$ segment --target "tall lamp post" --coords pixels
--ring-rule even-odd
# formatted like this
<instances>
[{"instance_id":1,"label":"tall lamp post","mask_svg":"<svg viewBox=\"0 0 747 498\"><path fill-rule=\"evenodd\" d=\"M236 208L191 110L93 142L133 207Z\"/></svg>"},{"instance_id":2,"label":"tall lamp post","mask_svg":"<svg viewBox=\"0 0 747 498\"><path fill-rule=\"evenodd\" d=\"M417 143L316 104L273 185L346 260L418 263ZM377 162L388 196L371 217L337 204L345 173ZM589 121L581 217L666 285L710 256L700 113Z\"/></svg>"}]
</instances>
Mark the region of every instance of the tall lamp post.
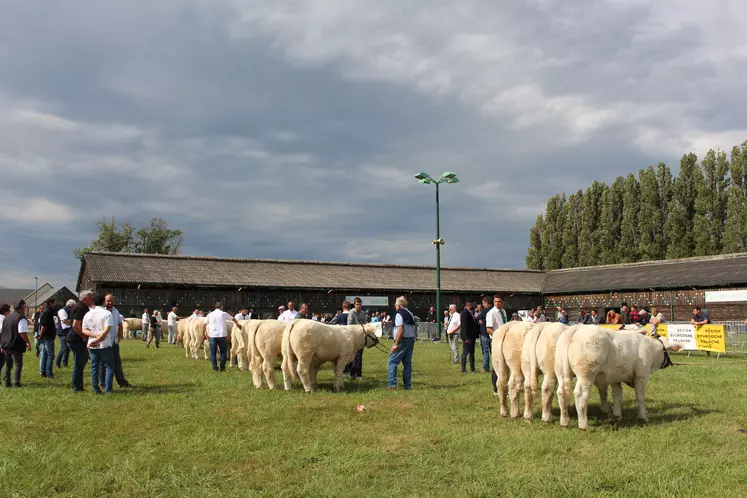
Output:
<instances>
[{"instance_id":1,"label":"tall lamp post","mask_svg":"<svg viewBox=\"0 0 747 498\"><path fill-rule=\"evenodd\" d=\"M35 313L38 307L38 277L34 277L35 279L35 294L34 292L35 300L34 311Z\"/></svg>"},{"instance_id":2,"label":"tall lamp post","mask_svg":"<svg viewBox=\"0 0 747 498\"><path fill-rule=\"evenodd\" d=\"M436 188L436 240L431 241L436 247L436 313L438 332L438 338L440 341L442 323L440 293L441 286L440 279L440 248L445 242L440 237L440 228L439 185L442 183L457 183L459 180L454 172L444 172L438 180L433 179L431 176L424 172L421 172L414 177L422 184L434 184Z\"/></svg>"}]
</instances>

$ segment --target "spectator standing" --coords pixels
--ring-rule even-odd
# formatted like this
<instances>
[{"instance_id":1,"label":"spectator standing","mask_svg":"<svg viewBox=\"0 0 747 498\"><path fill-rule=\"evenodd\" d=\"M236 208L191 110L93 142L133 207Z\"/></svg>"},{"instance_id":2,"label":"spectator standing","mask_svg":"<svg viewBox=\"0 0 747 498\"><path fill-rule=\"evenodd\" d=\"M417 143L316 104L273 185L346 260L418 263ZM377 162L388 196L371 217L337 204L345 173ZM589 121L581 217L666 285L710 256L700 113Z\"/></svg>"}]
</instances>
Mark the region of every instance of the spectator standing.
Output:
<instances>
[{"instance_id":1,"label":"spectator standing","mask_svg":"<svg viewBox=\"0 0 747 498\"><path fill-rule=\"evenodd\" d=\"M650 334L653 335L657 332L657 326L660 324L666 324L667 321L664 315L659 311L657 307L651 307L651 317L649 321L649 326Z\"/></svg>"},{"instance_id":2,"label":"spectator standing","mask_svg":"<svg viewBox=\"0 0 747 498\"><path fill-rule=\"evenodd\" d=\"M594 325L600 325L602 322L602 317L598 315L598 310L595 308L593 308L590 313L590 323Z\"/></svg>"},{"instance_id":3,"label":"spectator standing","mask_svg":"<svg viewBox=\"0 0 747 498\"><path fill-rule=\"evenodd\" d=\"M94 392L98 394L102 393L100 386L100 375L104 374L104 391L108 393L113 391L114 370L112 341L111 335L116 333L112 315L104 306L105 302L104 296L96 295L93 300L95 307L86 314L83 320L83 332L88 338L88 349L91 360L91 379Z\"/></svg>"},{"instance_id":4,"label":"spectator standing","mask_svg":"<svg viewBox=\"0 0 747 498\"><path fill-rule=\"evenodd\" d=\"M249 315L249 319L260 319L260 314L256 311L254 307L253 306L250 310Z\"/></svg>"},{"instance_id":5,"label":"spectator standing","mask_svg":"<svg viewBox=\"0 0 747 498\"><path fill-rule=\"evenodd\" d=\"M414 316L407 308L407 300L403 295L396 299L395 305L396 309L394 324L394 341L388 361L388 389L397 389L397 367L402 362L403 370L402 374L404 389L408 390L412 388L412 358L414 346L416 330L416 326Z\"/></svg>"},{"instance_id":6,"label":"spectator standing","mask_svg":"<svg viewBox=\"0 0 747 498\"><path fill-rule=\"evenodd\" d=\"M580 308L577 322L580 324L585 325L593 323L591 319L590 315L586 314L585 310L581 309Z\"/></svg>"},{"instance_id":7,"label":"spectator standing","mask_svg":"<svg viewBox=\"0 0 747 498\"><path fill-rule=\"evenodd\" d=\"M123 325L124 319L116 307L114 307L114 296L108 293L105 297L105 307L112 315L113 328L110 332L112 343L112 356L114 376L120 388L130 388L134 387L127 381L123 371L119 342L123 337ZM105 382L105 376L102 369L100 376L102 386Z\"/></svg>"},{"instance_id":8,"label":"spectator standing","mask_svg":"<svg viewBox=\"0 0 747 498\"><path fill-rule=\"evenodd\" d=\"M284 322L289 322L293 321L298 313L295 309L294 302L290 301L289 300L287 309L279 316L278 320Z\"/></svg>"},{"instance_id":9,"label":"spectator standing","mask_svg":"<svg viewBox=\"0 0 747 498\"><path fill-rule=\"evenodd\" d=\"M535 312L535 323L543 323L548 321L543 308L542 306L538 306Z\"/></svg>"},{"instance_id":10,"label":"spectator standing","mask_svg":"<svg viewBox=\"0 0 747 498\"><path fill-rule=\"evenodd\" d=\"M142 322L142 341L147 341L147 338L150 327L150 322L151 316L149 312L148 308L145 308L141 318Z\"/></svg>"},{"instance_id":11,"label":"spectator standing","mask_svg":"<svg viewBox=\"0 0 747 498\"><path fill-rule=\"evenodd\" d=\"M40 326L40 319L44 309L43 305L38 306L32 317L33 324L34 342L36 357L40 359L41 349L41 344L39 332Z\"/></svg>"},{"instance_id":12,"label":"spectator standing","mask_svg":"<svg viewBox=\"0 0 747 498\"><path fill-rule=\"evenodd\" d=\"M24 300L18 300L13 307L13 312L9 312L4 318L0 327L0 351L2 351L0 358L4 363L3 380L5 387L14 387L18 388L22 387L21 380L23 364L23 354L27 351L31 351L31 345L28 336L28 320L26 316L26 304ZM11 373L13 374L11 382Z\"/></svg>"},{"instance_id":13,"label":"spectator standing","mask_svg":"<svg viewBox=\"0 0 747 498\"><path fill-rule=\"evenodd\" d=\"M431 306L429 310L428 314L426 318L426 323L437 323L437 320L435 307Z\"/></svg>"},{"instance_id":14,"label":"spectator standing","mask_svg":"<svg viewBox=\"0 0 747 498\"><path fill-rule=\"evenodd\" d=\"M456 304L450 304L448 312L449 314L449 320L447 326L447 335L448 341L452 355L453 363L458 365L459 361L459 357L458 342L460 337L461 317L457 310Z\"/></svg>"},{"instance_id":15,"label":"spectator standing","mask_svg":"<svg viewBox=\"0 0 747 498\"><path fill-rule=\"evenodd\" d=\"M84 370L89 358L89 356L86 346L88 337L83 331L83 321L86 315L93 306L93 293L88 290L84 290L79 293L79 302L71 309L71 327L66 338L67 343L73 355L72 388L72 392L84 392L83 384Z\"/></svg>"},{"instance_id":16,"label":"spectator standing","mask_svg":"<svg viewBox=\"0 0 747 498\"><path fill-rule=\"evenodd\" d=\"M251 319L249 317L248 311L248 307L244 306L243 305L240 309L239 313L237 313L234 317L235 319L239 321Z\"/></svg>"},{"instance_id":17,"label":"spectator standing","mask_svg":"<svg viewBox=\"0 0 747 498\"><path fill-rule=\"evenodd\" d=\"M39 319L39 341L41 345L40 372L41 377L50 378L54 378L53 370L55 351L55 344L57 333L57 327L54 319L57 315L55 309L55 300L52 297L45 302L43 310Z\"/></svg>"},{"instance_id":18,"label":"spectator standing","mask_svg":"<svg viewBox=\"0 0 747 498\"><path fill-rule=\"evenodd\" d=\"M622 306L620 310L620 323L623 325L627 325L631 323L630 318L630 311L627 305L627 303L622 303Z\"/></svg>"},{"instance_id":19,"label":"spectator standing","mask_svg":"<svg viewBox=\"0 0 747 498\"><path fill-rule=\"evenodd\" d=\"M204 319L203 334L206 338L209 338L210 358L213 370L217 371L219 370L216 357L218 348L220 350L220 371L224 371L227 358L227 331L226 322L231 320L240 331L243 327L234 317L223 311L223 304L220 302L216 302L214 311L208 314Z\"/></svg>"},{"instance_id":20,"label":"spectator standing","mask_svg":"<svg viewBox=\"0 0 747 498\"><path fill-rule=\"evenodd\" d=\"M475 371L475 343L480 335L479 326L473 312L473 303L470 301L465 301L465 307L462 312L460 318L460 334L463 344L463 349L461 357L461 369L462 373L466 373L466 363L469 358L470 370L473 374Z\"/></svg>"},{"instance_id":21,"label":"spectator standing","mask_svg":"<svg viewBox=\"0 0 747 498\"><path fill-rule=\"evenodd\" d=\"M693 314L691 320L691 324L696 326L696 328L707 324L710 324L710 320L707 312L702 311L701 308L697 306L693 308ZM706 351L706 355L710 357L710 351Z\"/></svg>"},{"instance_id":22,"label":"spectator standing","mask_svg":"<svg viewBox=\"0 0 747 498\"><path fill-rule=\"evenodd\" d=\"M565 325L569 325L569 321L568 314L567 310L563 309L561 309L558 320L560 324L561 323Z\"/></svg>"},{"instance_id":23,"label":"spectator standing","mask_svg":"<svg viewBox=\"0 0 747 498\"><path fill-rule=\"evenodd\" d=\"M342 312L336 315L329 324L336 325L348 325L348 316L350 312L351 305L349 301L345 300L342 304Z\"/></svg>"},{"instance_id":24,"label":"spectator standing","mask_svg":"<svg viewBox=\"0 0 747 498\"><path fill-rule=\"evenodd\" d=\"M177 344L177 324L178 316L176 312L178 307L173 307L167 316L168 338L168 344Z\"/></svg>"},{"instance_id":25,"label":"spectator standing","mask_svg":"<svg viewBox=\"0 0 747 498\"><path fill-rule=\"evenodd\" d=\"M362 325L368 322L366 314L362 309L362 299L355 296L353 309L348 313L347 324L350 325ZM352 361L348 366L349 370L349 374L351 378L358 378L362 377L362 363L363 347L362 349L357 350Z\"/></svg>"},{"instance_id":26,"label":"spectator standing","mask_svg":"<svg viewBox=\"0 0 747 498\"><path fill-rule=\"evenodd\" d=\"M150 317L149 337L146 346L148 349L155 338L156 348L160 348L161 331L160 329L158 311L155 309L153 313Z\"/></svg>"},{"instance_id":27,"label":"spectator standing","mask_svg":"<svg viewBox=\"0 0 747 498\"><path fill-rule=\"evenodd\" d=\"M477 319L480 330L480 338L482 353L483 366L482 371L486 373L490 372L491 366L490 360L492 343L492 337L487 332L486 321L487 315L492 309L492 303L490 297L485 296L483 299L483 310L478 314Z\"/></svg>"},{"instance_id":28,"label":"spectator standing","mask_svg":"<svg viewBox=\"0 0 747 498\"><path fill-rule=\"evenodd\" d=\"M309 319L309 314L308 305L305 303L301 303L301 304L299 308L298 313L294 319Z\"/></svg>"},{"instance_id":29,"label":"spectator standing","mask_svg":"<svg viewBox=\"0 0 747 498\"><path fill-rule=\"evenodd\" d=\"M58 338L60 345L60 349L55 359L55 368L68 367L70 352L67 342L67 336L72 326L71 312L76 303L75 299L71 299L66 302L64 307L59 310L57 314L60 324L60 328L58 331Z\"/></svg>"},{"instance_id":30,"label":"spectator standing","mask_svg":"<svg viewBox=\"0 0 747 498\"><path fill-rule=\"evenodd\" d=\"M505 310L503 308L503 300L501 296L495 293L493 301L493 307L487 315L486 322L486 330L488 334L492 339L493 333L503 325L507 323L507 318ZM497 393L497 376L494 370L492 370L491 381L494 393Z\"/></svg>"},{"instance_id":31,"label":"spectator standing","mask_svg":"<svg viewBox=\"0 0 747 498\"><path fill-rule=\"evenodd\" d=\"M380 317L379 312L375 312L371 318L371 323L379 323L380 321Z\"/></svg>"},{"instance_id":32,"label":"spectator standing","mask_svg":"<svg viewBox=\"0 0 747 498\"><path fill-rule=\"evenodd\" d=\"M639 315L638 325L642 326L648 325L650 320L650 316L645 309L641 309Z\"/></svg>"},{"instance_id":33,"label":"spectator standing","mask_svg":"<svg viewBox=\"0 0 747 498\"><path fill-rule=\"evenodd\" d=\"M639 324L640 322L640 313L637 305L631 305L628 317L628 323L626 324Z\"/></svg>"}]
</instances>

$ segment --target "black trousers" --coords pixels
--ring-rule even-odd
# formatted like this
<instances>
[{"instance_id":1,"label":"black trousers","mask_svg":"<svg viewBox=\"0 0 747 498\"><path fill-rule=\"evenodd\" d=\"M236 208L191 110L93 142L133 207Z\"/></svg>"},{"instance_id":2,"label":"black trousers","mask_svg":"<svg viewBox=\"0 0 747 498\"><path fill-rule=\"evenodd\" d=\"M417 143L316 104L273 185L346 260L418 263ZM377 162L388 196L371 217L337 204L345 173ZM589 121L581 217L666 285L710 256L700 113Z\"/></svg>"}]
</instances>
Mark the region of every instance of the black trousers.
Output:
<instances>
[{"instance_id":1,"label":"black trousers","mask_svg":"<svg viewBox=\"0 0 747 498\"><path fill-rule=\"evenodd\" d=\"M75 392L83 391L83 379L85 367L89 359L86 344L81 338L77 338L72 341L68 341L68 346L72 352L73 356L72 386L72 390Z\"/></svg>"},{"instance_id":2,"label":"black trousers","mask_svg":"<svg viewBox=\"0 0 747 498\"><path fill-rule=\"evenodd\" d=\"M362 362L363 348L356 351L354 358L348 365L346 369L351 377L362 377Z\"/></svg>"},{"instance_id":3,"label":"black trousers","mask_svg":"<svg viewBox=\"0 0 747 498\"><path fill-rule=\"evenodd\" d=\"M463 348L461 358L461 368L462 372L466 372L466 363L468 357L469 359L471 372L475 371L475 340L470 340L468 344L467 341L463 341Z\"/></svg>"},{"instance_id":4,"label":"black trousers","mask_svg":"<svg viewBox=\"0 0 747 498\"><path fill-rule=\"evenodd\" d=\"M20 386L20 383L23 365L23 352L13 351L5 351L4 355L2 359L4 364L3 377L3 381L6 387L15 386ZM13 371L12 385L11 382L11 370Z\"/></svg>"}]
</instances>

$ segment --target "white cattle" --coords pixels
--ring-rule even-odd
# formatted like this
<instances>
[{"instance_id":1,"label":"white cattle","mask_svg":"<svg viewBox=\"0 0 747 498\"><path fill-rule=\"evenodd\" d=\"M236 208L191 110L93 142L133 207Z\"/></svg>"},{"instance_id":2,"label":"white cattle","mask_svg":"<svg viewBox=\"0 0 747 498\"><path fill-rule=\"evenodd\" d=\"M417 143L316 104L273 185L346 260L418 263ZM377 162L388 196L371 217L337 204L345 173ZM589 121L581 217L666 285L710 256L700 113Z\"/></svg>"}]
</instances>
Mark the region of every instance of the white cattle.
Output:
<instances>
[{"instance_id":1,"label":"white cattle","mask_svg":"<svg viewBox=\"0 0 747 498\"><path fill-rule=\"evenodd\" d=\"M240 370L252 370L249 344L253 341L253 336L255 331L263 321L254 319L256 320L240 320L239 322L243 328L234 327L232 332L231 349L231 359L236 358L238 362L238 366Z\"/></svg>"},{"instance_id":2,"label":"white cattle","mask_svg":"<svg viewBox=\"0 0 747 498\"><path fill-rule=\"evenodd\" d=\"M534 397L538 392L538 377L541 372L543 376L542 389L542 422L551 422L552 417L551 412L553 396L557 387L557 379L554 368L555 350L558 337L569 327L560 323L544 322L535 325L525 337L522 353L522 369L524 377L525 402L524 419L530 421L533 417L533 409Z\"/></svg>"},{"instance_id":3,"label":"white cattle","mask_svg":"<svg viewBox=\"0 0 747 498\"><path fill-rule=\"evenodd\" d=\"M261 388L262 384L262 374L263 372L269 389L274 389L276 385L275 372L276 360L281 355L283 334L286 327L290 327L289 323L272 320L265 320L256 328L248 345L250 350L251 366L253 377L253 383L256 388Z\"/></svg>"},{"instance_id":4,"label":"white cattle","mask_svg":"<svg viewBox=\"0 0 747 498\"><path fill-rule=\"evenodd\" d=\"M134 338L137 330L142 330L142 320L138 318L125 318L123 321L123 338Z\"/></svg>"},{"instance_id":5,"label":"white cattle","mask_svg":"<svg viewBox=\"0 0 747 498\"><path fill-rule=\"evenodd\" d=\"M667 350L678 351L683 346L678 343L669 343L665 338L657 339L642 335L636 331L618 331L606 329L593 325L583 325L576 327L571 327L562 333L556 345L555 372L558 379L558 398L561 410L560 425L565 426L569 424L568 409L573 376L577 377L574 395L580 429L586 430L588 426L588 398L592 385L596 385L600 393L600 407L603 413L609 414L609 406L607 400L607 386L611 385L614 404L612 414L617 419L621 419L622 383L635 388L639 411L638 418L648 422L645 400L647 384L653 372L671 365Z\"/></svg>"},{"instance_id":6,"label":"white cattle","mask_svg":"<svg viewBox=\"0 0 747 498\"><path fill-rule=\"evenodd\" d=\"M364 347L371 347L379 342L375 336L376 324L341 326L325 324L310 320L299 319L291 322L283 331L281 352L283 357L282 365L285 389L289 390L296 372L300 378L306 392L311 392L316 385L319 367L326 362L333 362L335 372L334 391L338 392L343 386L342 376L344 368L354 357L356 351ZM297 360L297 369L293 366Z\"/></svg>"},{"instance_id":7,"label":"white cattle","mask_svg":"<svg viewBox=\"0 0 747 498\"><path fill-rule=\"evenodd\" d=\"M494 332L492 346L492 358L493 366L497 376L497 386L501 416L507 416L506 395L508 390L510 402L510 415L514 418L519 418L519 402L520 392L524 382L524 376L522 370L522 352L525 336L535 325L533 322L511 321L500 327Z\"/></svg>"}]
</instances>

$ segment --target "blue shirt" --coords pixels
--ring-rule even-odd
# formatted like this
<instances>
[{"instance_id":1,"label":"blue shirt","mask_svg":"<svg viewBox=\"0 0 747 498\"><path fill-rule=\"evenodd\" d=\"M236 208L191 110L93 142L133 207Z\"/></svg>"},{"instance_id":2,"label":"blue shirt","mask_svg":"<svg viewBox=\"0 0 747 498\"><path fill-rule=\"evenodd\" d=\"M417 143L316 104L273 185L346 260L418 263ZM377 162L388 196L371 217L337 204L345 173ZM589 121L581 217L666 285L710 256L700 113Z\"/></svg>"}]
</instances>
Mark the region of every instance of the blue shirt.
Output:
<instances>
[{"instance_id":1,"label":"blue shirt","mask_svg":"<svg viewBox=\"0 0 747 498\"><path fill-rule=\"evenodd\" d=\"M695 322L699 322L706 321L706 323L710 323L709 317L707 313L708 312L701 311L701 313L699 314L695 314L691 317Z\"/></svg>"},{"instance_id":2,"label":"blue shirt","mask_svg":"<svg viewBox=\"0 0 747 498\"><path fill-rule=\"evenodd\" d=\"M398 332L400 326L403 326L403 334L402 338L415 338L415 325L405 324L401 315L399 313L395 314L394 327L394 334ZM401 308L411 315L413 315L405 308ZM398 337L395 334L395 339Z\"/></svg>"}]
</instances>

